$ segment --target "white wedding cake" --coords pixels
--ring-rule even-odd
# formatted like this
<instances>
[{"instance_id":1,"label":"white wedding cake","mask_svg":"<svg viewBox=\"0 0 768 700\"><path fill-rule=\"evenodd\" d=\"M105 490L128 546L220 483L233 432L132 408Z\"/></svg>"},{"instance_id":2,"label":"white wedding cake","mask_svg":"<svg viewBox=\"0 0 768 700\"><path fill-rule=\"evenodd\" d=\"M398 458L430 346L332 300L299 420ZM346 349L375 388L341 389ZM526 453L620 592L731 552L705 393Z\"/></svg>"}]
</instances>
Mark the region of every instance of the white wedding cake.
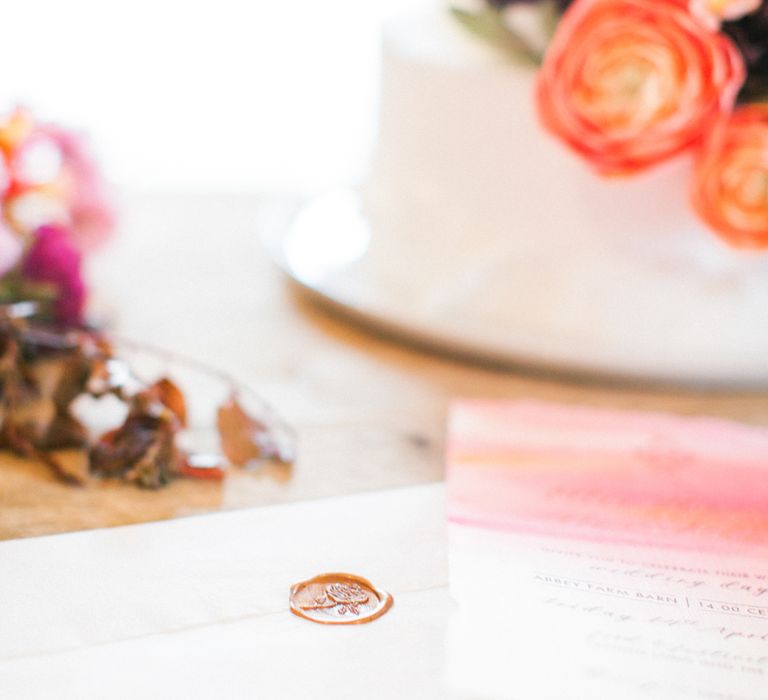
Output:
<instances>
[{"instance_id":1,"label":"white wedding cake","mask_svg":"<svg viewBox=\"0 0 768 700\"><path fill-rule=\"evenodd\" d=\"M468 336L477 331L502 348L520 347L520 358L577 370L598 368L617 374L685 381L752 382L768 380L768 253L734 250L714 235L693 214L688 198L689 156L684 155L630 179L599 177L540 127L533 96L535 70L514 63L465 32L446 12L430 15L393 21L385 30L378 145L371 177L365 189L365 210L374 231L371 250L378 278L399 291L408 304L434 316L461 320Z\"/></svg>"}]
</instances>

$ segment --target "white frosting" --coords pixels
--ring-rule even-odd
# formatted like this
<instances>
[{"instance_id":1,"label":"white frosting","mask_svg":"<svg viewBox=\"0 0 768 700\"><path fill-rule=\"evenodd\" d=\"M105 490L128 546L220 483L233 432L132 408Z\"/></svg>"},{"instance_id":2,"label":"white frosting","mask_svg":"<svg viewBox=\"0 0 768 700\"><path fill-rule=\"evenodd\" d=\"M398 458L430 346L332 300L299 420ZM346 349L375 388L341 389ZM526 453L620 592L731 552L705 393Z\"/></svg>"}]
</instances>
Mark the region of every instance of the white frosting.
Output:
<instances>
[{"instance_id":1,"label":"white frosting","mask_svg":"<svg viewBox=\"0 0 768 700\"><path fill-rule=\"evenodd\" d=\"M498 324L500 332L550 338L538 351L556 357L565 344L583 358L597 348L619 371L631 365L642 371L669 376L768 377L768 325L764 321L768 307L768 256L731 250L694 218L688 199L689 160L684 157L632 179L602 179L540 128L532 101L534 71L512 63L467 34L446 15L396 21L385 29L378 149L366 197L369 214L375 225L376 260L383 261L379 274L394 277L406 292L416 279L432 274L433 297L423 302L450 314L472 313L479 324Z\"/></svg>"}]
</instances>

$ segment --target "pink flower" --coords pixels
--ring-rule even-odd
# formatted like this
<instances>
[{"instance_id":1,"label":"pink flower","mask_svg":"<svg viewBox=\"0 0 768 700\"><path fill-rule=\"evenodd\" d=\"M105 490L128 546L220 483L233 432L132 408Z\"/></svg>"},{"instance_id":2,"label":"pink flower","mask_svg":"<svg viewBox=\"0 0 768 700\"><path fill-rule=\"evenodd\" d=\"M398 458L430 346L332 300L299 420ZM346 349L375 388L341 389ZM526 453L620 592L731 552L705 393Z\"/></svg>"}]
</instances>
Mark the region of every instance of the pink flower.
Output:
<instances>
[{"instance_id":1,"label":"pink flower","mask_svg":"<svg viewBox=\"0 0 768 700\"><path fill-rule=\"evenodd\" d=\"M69 231L65 227L54 225L45 225L36 230L35 239L24 260L22 267L22 275L26 280L50 284L56 291L55 313L58 321L66 325L75 325L81 322L85 300L86 290L81 275L81 255L72 243Z\"/></svg>"},{"instance_id":2,"label":"pink flower","mask_svg":"<svg viewBox=\"0 0 768 700\"><path fill-rule=\"evenodd\" d=\"M43 130L56 144L60 150L62 158L62 169L68 179L71 190L69 201L68 200L71 234L78 248L85 251L93 249L108 239L114 228L116 218L107 193L107 189L98 168L85 147L83 140L75 134L53 127L47 127Z\"/></svg>"},{"instance_id":3,"label":"pink flower","mask_svg":"<svg viewBox=\"0 0 768 700\"><path fill-rule=\"evenodd\" d=\"M21 234L30 234L42 225L62 225L66 227L79 251L87 251L98 246L108 238L115 225L115 217L106 186L99 170L80 136L54 125L41 125L34 121L30 113L22 108L18 108L4 119L0 119L0 194L4 201L3 215L8 223Z\"/></svg>"}]
</instances>

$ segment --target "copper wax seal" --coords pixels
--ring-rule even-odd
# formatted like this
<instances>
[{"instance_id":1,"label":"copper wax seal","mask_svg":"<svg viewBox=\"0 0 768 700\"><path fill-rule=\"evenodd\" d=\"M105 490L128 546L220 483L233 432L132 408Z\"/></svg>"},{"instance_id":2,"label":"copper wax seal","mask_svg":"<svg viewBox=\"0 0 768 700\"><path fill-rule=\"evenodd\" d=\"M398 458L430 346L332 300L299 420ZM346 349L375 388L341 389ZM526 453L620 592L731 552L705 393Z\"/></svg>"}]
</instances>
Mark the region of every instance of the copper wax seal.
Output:
<instances>
[{"instance_id":1,"label":"copper wax seal","mask_svg":"<svg viewBox=\"0 0 768 700\"><path fill-rule=\"evenodd\" d=\"M376 588L366 579L356 575L344 573L325 573L291 586L290 599L290 608L294 614L317 623L326 624L357 624L369 622L379 617L388 611L394 601L389 593Z\"/></svg>"}]
</instances>

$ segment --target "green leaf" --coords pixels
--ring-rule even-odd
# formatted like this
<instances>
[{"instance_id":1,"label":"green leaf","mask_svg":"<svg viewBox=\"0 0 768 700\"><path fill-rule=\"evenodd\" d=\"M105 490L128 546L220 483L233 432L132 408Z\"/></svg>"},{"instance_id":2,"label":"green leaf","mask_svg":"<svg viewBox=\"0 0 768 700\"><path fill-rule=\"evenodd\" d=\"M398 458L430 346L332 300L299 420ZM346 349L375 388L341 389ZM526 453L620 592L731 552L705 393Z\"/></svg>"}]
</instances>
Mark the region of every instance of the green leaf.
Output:
<instances>
[{"instance_id":1,"label":"green leaf","mask_svg":"<svg viewBox=\"0 0 768 700\"><path fill-rule=\"evenodd\" d=\"M504 21L502 13L494 8L488 8L475 13L452 5L451 12L455 19L467 30L478 38L496 47L518 62L536 66L540 65L543 57L541 53L534 48L518 34L511 29Z\"/></svg>"},{"instance_id":2,"label":"green leaf","mask_svg":"<svg viewBox=\"0 0 768 700\"><path fill-rule=\"evenodd\" d=\"M553 37L558 24L562 16L556 0L546 0L539 4L540 8L541 23L547 37L551 39Z\"/></svg>"}]
</instances>

